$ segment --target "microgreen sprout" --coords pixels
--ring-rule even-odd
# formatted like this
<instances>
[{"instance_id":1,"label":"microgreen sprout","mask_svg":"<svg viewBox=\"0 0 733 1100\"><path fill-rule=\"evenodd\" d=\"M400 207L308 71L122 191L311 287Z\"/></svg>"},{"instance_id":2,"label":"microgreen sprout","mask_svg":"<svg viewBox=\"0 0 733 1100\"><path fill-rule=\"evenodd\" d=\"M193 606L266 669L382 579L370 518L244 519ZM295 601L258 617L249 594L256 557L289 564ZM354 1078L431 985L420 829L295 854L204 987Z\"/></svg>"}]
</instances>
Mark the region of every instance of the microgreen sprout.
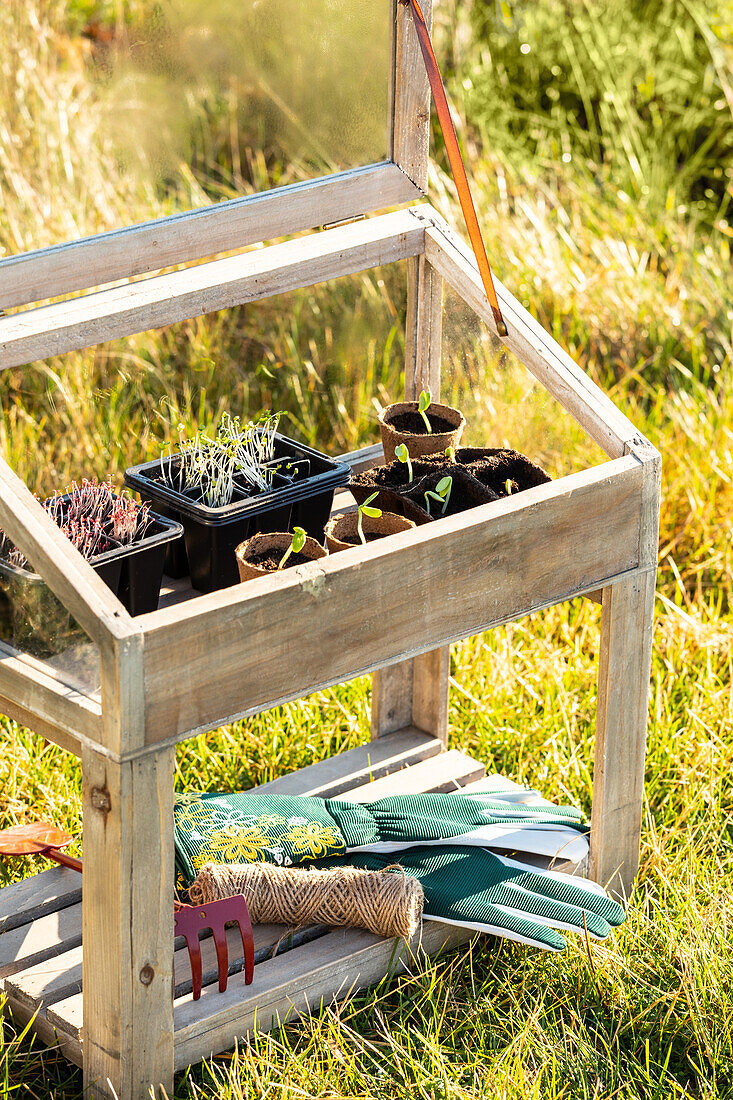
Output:
<instances>
[{"instance_id":1,"label":"microgreen sprout","mask_svg":"<svg viewBox=\"0 0 733 1100\"><path fill-rule=\"evenodd\" d=\"M448 446L445 450L445 454L448 458L451 464L456 464L456 452L454 447Z\"/></svg>"},{"instance_id":2,"label":"microgreen sprout","mask_svg":"<svg viewBox=\"0 0 733 1100\"><path fill-rule=\"evenodd\" d=\"M230 504L239 478L249 492L265 492L271 488L274 470L268 465L274 458L275 434L278 426L280 414L265 413L260 419L243 425L238 418L224 413L214 437L199 432L191 439L184 439L180 428L181 439L178 456L171 456L170 452L160 457L161 477L164 484L176 491L185 493L198 492L202 503L209 507L221 507Z\"/></svg>"},{"instance_id":3,"label":"microgreen sprout","mask_svg":"<svg viewBox=\"0 0 733 1100\"><path fill-rule=\"evenodd\" d=\"M504 484L506 495L510 495L518 489L517 483L511 479L507 478Z\"/></svg>"},{"instance_id":4,"label":"microgreen sprout","mask_svg":"<svg viewBox=\"0 0 733 1100\"><path fill-rule=\"evenodd\" d=\"M62 493L57 492L41 504L48 515L85 558L90 559L118 545L130 545L141 540L152 522L147 503L141 505L125 494L118 496L114 494L111 480L102 483L85 478L80 484L75 482ZM28 563L24 555L4 534L0 534L0 557L21 568L28 568Z\"/></svg>"},{"instance_id":5,"label":"microgreen sprout","mask_svg":"<svg viewBox=\"0 0 733 1100\"><path fill-rule=\"evenodd\" d=\"M430 499L442 505L441 511L441 515L445 515L450 498L452 488L453 480L451 476L446 476L439 481L435 487L435 490L427 490L424 495L427 511L430 516Z\"/></svg>"},{"instance_id":6,"label":"microgreen sprout","mask_svg":"<svg viewBox=\"0 0 733 1100\"><path fill-rule=\"evenodd\" d=\"M399 461L407 465L408 471L408 482L410 485L413 481L413 472L409 452L407 447L404 443L398 445L395 449L395 455L398 460Z\"/></svg>"},{"instance_id":7,"label":"microgreen sprout","mask_svg":"<svg viewBox=\"0 0 733 1100\"><path fill-rule=\"evenodd\" d=\"M285 551L278 565L278 570L282 570L288 559L292 553L299 553L305 545L306 539L306 533L303 528L296 526L293 529L292 539L290 544Z\"/></svg>"},{"instance_id":8,"label":"microgreen sprout","mask_svg":"<svg viewBox=\"0 0 733 1100\"><path fill-rule=\"evenodd\" d=\"M430 389L426 389L421 392L418 403L418 410L425 424L427 433L432 435L432 428L427 415L432 399L432 395Z\"/></svg>"},{"instance_id":9,"label":"microgreen sprout","mask_svg":"<svg viewBox=\"0 0 733 1100\"><path fill-rule=\"evenodd\" d=\"M371 518L380 518L382 514L381 509L369 505L378 495L377 491L368 496L358 508L357 530L361 543L365 545L366 541L363 531L362 525L364 516Z\"/></svg>"}]
</instances>

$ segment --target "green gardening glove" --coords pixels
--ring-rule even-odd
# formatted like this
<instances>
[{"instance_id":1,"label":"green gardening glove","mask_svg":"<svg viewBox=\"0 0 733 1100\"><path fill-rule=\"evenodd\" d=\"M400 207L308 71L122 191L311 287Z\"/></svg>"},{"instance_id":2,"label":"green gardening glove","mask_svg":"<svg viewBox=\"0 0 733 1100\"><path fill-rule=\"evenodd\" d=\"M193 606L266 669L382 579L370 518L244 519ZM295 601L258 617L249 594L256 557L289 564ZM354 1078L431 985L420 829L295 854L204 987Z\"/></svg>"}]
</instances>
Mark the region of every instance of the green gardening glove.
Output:
<instances>
[{"instance_id":1,"label":"green gardening glove","mask_svg":"<svg viewBox=\"0 0 733 1100\"><path fill-rule=\"evenodd\" d=\"M362 851L393 853L417 845L453 844L487 846L580 860L587 852L586 827L580 810L548 804L526 792L529 805L521 802L515 788L508 792L396 795L364 805L343 800L240 792L228 794L189 794L176 797L174 826L179 889L188 886L205 863L237 863L263 861L286 866Z\"/></svg>"},{"instance_id":2,"label":"green gardening glove","mask_svg":"<svg viewBox=\"0 0 733 1100\"><path fill-rule=\"evenodd\" d=\"M566 941L555 929L569 930L601 939L625 920L624 908L606 895L602 888L591 881L556 872L541 871L477 847L434 846L407 849L391 855L357 854L348 857L347 862L363 869L379 870L398 865L421 883L425 896L423 918L469 928L551 951L563 951Z\"/></svg>"}]
</instances>

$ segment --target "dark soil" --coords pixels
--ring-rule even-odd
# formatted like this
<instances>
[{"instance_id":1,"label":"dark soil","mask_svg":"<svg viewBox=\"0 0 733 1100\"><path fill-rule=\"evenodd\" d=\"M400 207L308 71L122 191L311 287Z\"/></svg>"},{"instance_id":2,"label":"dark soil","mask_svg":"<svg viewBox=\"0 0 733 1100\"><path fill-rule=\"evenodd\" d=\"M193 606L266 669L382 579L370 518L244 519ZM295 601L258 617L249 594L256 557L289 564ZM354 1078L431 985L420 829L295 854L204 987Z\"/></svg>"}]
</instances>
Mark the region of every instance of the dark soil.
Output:
<instances>
[{"instance_id":1,"label":"dark soil","mask_svg":"<svg viewBox=\"0 0 733 1100\"><path fill-rule=\"evenodd\" d=\"M525 456L511 449L467 448L459 448L456 452L456 462L467 470L479 481L499 497L507 495L506 482L511 481L511 493L513 494L547 482L551 480L544 470ZM447 463L443 455L426 456L422 461L427 465L440 468Z\"/></svg>"},{"instance_id":2,"label":"dark soil","mask_svg":"<svg viewBox=\"0 0 733 1100\"><path fill-rule=\"evenodd\" d=\"M397 432L416 435L424 435L428 434L422 417L419 412L409 411L397 414L389 418L388 422ZM457 427L452 421L428 411L427 416L434 434L440 434L454 431Z\"/></svg>"},{"instance_id":3,"label":"dark soil","mask_svg":"<svg viewBox=\"0 0 733 1100\"><path fill-rule=\"evenodd\" d=\"M376 489L390 489L400 491L409 490L409 473L407 464L396 460L385 465L376 467L351 476L351 482L360 485L370 486ZM422 476L435 470L436 465L432 460L416 459L412 461L413 483L417 482ZM445 456L440 455L441 463L447 465Z\"/></svg>"},{"instance_id":4,"label":"dark soil","mask_svg":"<svg viewBox=\"0 0 733 1100\"><path fill-rule=\"evenodd\" d=\"M353 536L343 535L338 536L340 541L347 543L350 545L362 545L361 541L357 533ZM382 534L374 532L364 532L367 544L385 536Z\"/></svg>"},{"instance_id":5,"label":"dark soil","mask_svg":"<svg viewBox=\"0 0 733 1100\"><path fill-rule=\"evenodd\" d=\"M246 560L251 564L263 568L267 571L277 571L280 562L285 551L275 551L269 550L257 555L250 556ZM287 568L307 563L315 559L299 552L292 552L288 558L283 568Z\"/></svg>"}]
</instances>

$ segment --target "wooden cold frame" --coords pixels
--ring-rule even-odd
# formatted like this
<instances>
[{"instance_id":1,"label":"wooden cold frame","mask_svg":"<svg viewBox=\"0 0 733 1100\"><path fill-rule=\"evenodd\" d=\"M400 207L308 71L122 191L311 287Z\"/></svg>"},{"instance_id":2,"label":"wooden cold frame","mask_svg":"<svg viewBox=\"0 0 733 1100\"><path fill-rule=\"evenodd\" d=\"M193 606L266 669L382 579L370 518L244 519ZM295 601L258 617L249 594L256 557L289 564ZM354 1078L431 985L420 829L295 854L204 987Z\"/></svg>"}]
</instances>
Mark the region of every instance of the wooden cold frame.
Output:
<instances>
[{"instance_id":1,"label":"wooden cold frame","mask_svg":"<svg viewBox=\"0 0 733 1100\"><path fill-rule=\"evenodd\" d=\"M445 750L450 642L574 596L602 592L603 613L591 845L592 873L621 895L629 891L637 868L659 496L659 455L502 285L497 289L510 332L504 342L605 450L608 462L548 484L317 563L181 602L132 620L59 534L27 490L4 465L0 477L0 524L35 557L51 588L72 608L101 649L102 697L91 700L10 653L0 663L0 691L9 712L82 756L84 776L85 876L83 979L85 1080L93 1095L110 1095L139 1100L151 1080L170 1086L174 1063L225 1046L252 1023L232 999L206 998L197 1031L197 1007L186 1008L185 1041L174 1020L170 991L174 964L169 885L172 877L172 774L174 745L200 731L375 669L373 743L331 770L277 780L282 789L326 793L340 769L372 778L409 764L399 783L419 785L435 754ZM63 307L47 306L0 321L0 361L72 348L204 312L402 259L409 261L406 388L412 394L427 382L439 393L442 296L445 281L496 331L469 251L429 206L419 206L174 274L155 276L131 288L100 291ZM292 645L292 622L309 622L307 661ZM378 446L348 456L355 468L379 460ZM332 975L326 960L312 989L332 990ZM386 962L372 951L363 976L384 972ZM54 1018L73 1054L69 1020ZM144 986L137 977L149 967L155 978Z\"/></svg>"},{"instance_id":2,"label":"wooden cold frame","mask_svg":"<svg viewBox=\"0 0 733 1100\"><path fill-rule=\"evenodd\" d=\"M660 456L503 286L496 286L508 330L504 343L606 452L609 462L521 494L336 557L131 618L0 459L0 523L91 637L100 654L102 693L90 697L48 668L0 644L0 709L82 758L85 869L83 898L74 874L61 868L0 892L0 977L21 1020L35 1014L38 1034L84 1065L85 1096L147 1099L150 1083L171 1090L174 1069L224 1048L253 1026L260 1005L260 1027L378 979L406 955L397 945L358 933L336 933L262 966L248 991L235 976L225 999L209 991L194 1005L181 983L181 962L174 950L170 884L173 871L172 813L174 745L198 732L367 671L374 671L371 744L272 782L273 791L372 798L397 790L447 790L479 780L482 766L446 747L450 641L583 593L603 600L591 839L591 873L619 894L629 893L638 859L659 497ZM405 384L408 397L427 385L439 395L443 290L446 283L496 332L471 252L429 206L418 206L238 255L198 263L207 257L412 200L427 187L429 88L407 8L392 0L394 59L391 90L391 156L387 162L0 261L0 311L146 274L145 279L0 318L0 370L402 259L409 265ZM291 647L292 622L307 619L311 636L307 663ZM348 457L355 469L379 462L382 448L369 447ZM425 947L440 947L442 933L426 927ZM194 261L197 266L156 276L149 273Z\"/></svg>"}]
</instances>

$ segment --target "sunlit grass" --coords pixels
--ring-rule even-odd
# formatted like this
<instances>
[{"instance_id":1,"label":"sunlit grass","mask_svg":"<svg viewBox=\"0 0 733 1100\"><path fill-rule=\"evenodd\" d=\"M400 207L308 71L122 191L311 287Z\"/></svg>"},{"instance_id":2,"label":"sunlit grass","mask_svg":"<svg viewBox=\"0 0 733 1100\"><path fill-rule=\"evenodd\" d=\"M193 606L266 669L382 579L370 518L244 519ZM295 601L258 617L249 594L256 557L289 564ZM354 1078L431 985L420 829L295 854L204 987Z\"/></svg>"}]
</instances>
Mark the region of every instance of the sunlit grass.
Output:
<instances>
[{"instance_id":1,"label":"sunlit grass","mask_svg":"<svg viewBox=\"0 0 733 1100\"><path fill-rule=\"evenodd\" d=\"M470 110L473 126L463 132L490 252L501 276L662 451L664 488L640 874L625 926L602 946L574 942L560 959L488 939L285 1029L250 1042L177 1079L176 1098L508 1098L650 1100L733 1097L733 848L731 838L733 751L733 373L730 365L732 304L728 226L730 111L725 12L668 0L631 7L626 3L459 5L438 3L441 54L451 63L453 99ZM399 392L403 345L404 271L376 272L3 374L0 444L14 466L41 492L86 473L116 475L172 438L178 421L192 428L234 403L235 411L285 407L292 434L335 452L373 441L376 406ZM15 53L0 57L0 121L22 104L13 144L0 133L0 247L11 251L198 204L201 182L161 196L116 179L114 165L82 144L83 126L64 131L50 88L82 118L88 102L82 45L73 31L91 18L139 17L132 4L73 1L67 26L62 5L27 2L0 10L0 36L12 25ZM450 740L494 769L590 809L600 608L579 599L453 647ZM371 682L364 678L190 741L177 752L178 789L246 788L367 740ZM600 453L515 363L503 360L486 336L449 295L445 320L444 391L466 408L474 441L516 445L559 474L602 460ZM80 766L76 760L5 719L0 730L0 824L11 824L41 812L80 835ZM61 1057L5 1026L0 1051L0 1097L79 1097L82 1079ZM435 168L430 197L457 222L451 183ZM18 862L0 867L0 882L14 881L32 869ZM33 77L19 89L6 83L20 60ZM595 121L585 132L575 105L584 98ZM700 151L705 126L714 140ZM257 160L264 181L272 166Z\"/></svg>"}]
</instances>

